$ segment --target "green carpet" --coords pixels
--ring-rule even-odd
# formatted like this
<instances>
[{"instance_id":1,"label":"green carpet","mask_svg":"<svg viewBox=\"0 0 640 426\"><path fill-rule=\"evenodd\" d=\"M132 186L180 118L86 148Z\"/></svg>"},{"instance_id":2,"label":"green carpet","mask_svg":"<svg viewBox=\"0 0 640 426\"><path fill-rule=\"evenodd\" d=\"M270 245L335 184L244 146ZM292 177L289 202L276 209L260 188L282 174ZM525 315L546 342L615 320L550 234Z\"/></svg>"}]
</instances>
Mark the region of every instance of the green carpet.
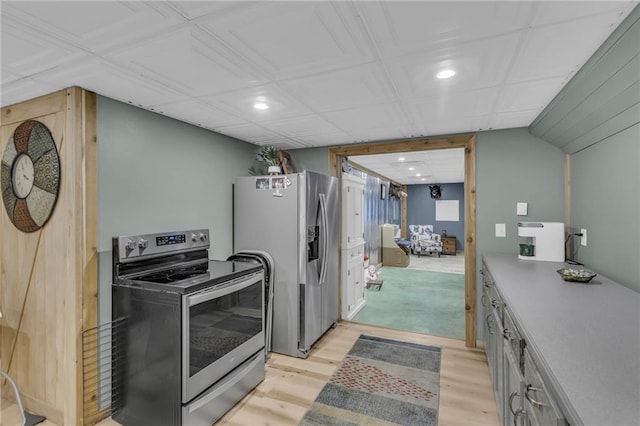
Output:
<instances>
[{"instance_id":1,"label":"green carpet","mask_svg":"<svg viewBox=\"0 0 640 426\"><path fill-rule=\"evenodd\" d=\"M424 271L413 269L390 267L384 267L379 270L379 276L384 282L380 291L372 290L365 290L365 307L354 317L353 321L380 326L459 339L464 339L464 275Z\"/></svg>"}]
</instances>

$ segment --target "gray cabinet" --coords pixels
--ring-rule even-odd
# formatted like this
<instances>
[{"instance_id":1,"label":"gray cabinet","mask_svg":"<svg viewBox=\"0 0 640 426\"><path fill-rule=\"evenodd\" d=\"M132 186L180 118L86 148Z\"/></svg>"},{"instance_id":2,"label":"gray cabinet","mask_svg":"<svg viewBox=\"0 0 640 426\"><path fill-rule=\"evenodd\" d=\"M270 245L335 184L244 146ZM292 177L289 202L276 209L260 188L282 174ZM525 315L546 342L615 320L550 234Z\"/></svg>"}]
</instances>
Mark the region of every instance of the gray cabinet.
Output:
<instances>
[{"instance_id":1,"label":"gray cabinet","mask_svg":"<svg viewBox=\"0 0 640 426\"><path fill-rule=\"evenodd\" d=\"M483 263L482 271L483 281L483 290L481 300L484 311L485 350L500 420L502 426L562 426L567 424L552 395L542 377L520 329L509 306L505 304L487 266Z\"/></svg>"},{"instance_id":2,"label":"gray cabinet","mask_svg":"<svg viewBox=\"0 0 640 426\"><path fill-rule=\"evenodd\" d=\"M525 348L523 352L524 372L524 390L525 408L529 419L532 426L562 426L567 425L564 417L560 411L556 402L549 392L546 385L541 376L529 350Z\"/></svg>"},{"instance_id":3,"label":"gray cabinet","mask_svg":"<svg viewBox=\"0 0 640 426\"><path fill-rule=\"evenodd\" d=\"M501 418L503 425L508 426L508 425L521 426L526 425L526 412L524 408L524 379L519 366L519 362L510 345L504 345L504 380L505 384L504 401L504 407Z\"/></svg>"},{"instance_id":4,"label":"gray cabinet","mask_svg":"<svg viewBox=\"0 0 640 426\"><path fill-rule=\"evenodd\" d=\"M504 327L502 335L504 342L503 349L504 357L503 361L504 375L504 408L502 413L503 425L528 426L527 420L526 411L524 404L524 378L522 372L522 350L524 346L524 342L519 331L513 321L508 309L505 308L503 312L503 321Z\"/></svg>"},{"instance_id":5,"label":"gray cabinet","mask_svg":"<svg viewBox=\"0 0 640 426\"><path fill-rule=\"evenodd\" d=\"M503 409L504 392L503 375L504 370L503 365L504 360L503 347L503 329L502 314L504 306L502 299L496 289L495 284L491 275L487 269L483 267L483 289L482 302L484 310L485 346L493 388L498 408L498 412L501 413Z\"/></svg>"}]
</instances>

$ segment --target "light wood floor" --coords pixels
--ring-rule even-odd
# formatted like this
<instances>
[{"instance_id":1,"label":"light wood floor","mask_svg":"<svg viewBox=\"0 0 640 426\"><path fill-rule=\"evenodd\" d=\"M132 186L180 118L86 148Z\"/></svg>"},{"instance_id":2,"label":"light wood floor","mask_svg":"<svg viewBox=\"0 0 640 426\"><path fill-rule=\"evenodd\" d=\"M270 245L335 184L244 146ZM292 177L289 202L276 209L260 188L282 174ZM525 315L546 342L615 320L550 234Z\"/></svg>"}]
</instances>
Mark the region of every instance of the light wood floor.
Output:
<instances>
[{"instance_id":1,"label":"light wood floor","mask_svg":"<svg viewBox=\"0 0 640 426\"><path fill-rule=\"evenodd\" d=\"M335 329L329 331L314 347L306 360L299 359L272 353L267 363L266 379L222 418L218 424L231 426L262 425L271 425L275 426L296 425L360 334L365 334L442 347L439 412L439 426L467 425L498 426L497 410L491 387L486 357L483 351L465 348L462 341L393 330L342 321ZM19 425L18 411L15 404L3 400L0 418L0 425ZM98 426L117 426L118 422L108 419L101 422ZM53 422L45 421L42 426L53 426Z\"/></svg>"}]
</instances>

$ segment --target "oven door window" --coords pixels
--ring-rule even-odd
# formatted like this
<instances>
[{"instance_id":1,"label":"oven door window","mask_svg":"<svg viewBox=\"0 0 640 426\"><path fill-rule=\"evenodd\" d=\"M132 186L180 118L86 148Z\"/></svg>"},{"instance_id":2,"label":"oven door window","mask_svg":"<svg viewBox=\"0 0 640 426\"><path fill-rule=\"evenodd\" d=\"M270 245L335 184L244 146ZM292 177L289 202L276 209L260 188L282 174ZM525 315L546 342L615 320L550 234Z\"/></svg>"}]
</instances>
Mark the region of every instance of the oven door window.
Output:
<instances>
[{"instance_id":1,"label":"oven door window","mask_svg":"<svg viewBox=\"0 0 640 426\"><path fill-rule=\"evenodd\" d=\"M253 337L261 333L263 329L262 309L262 281L258 281L250 286L223 296L194 305L189 308L189 376L192 377L225 355L229 353Z\"/></svg>"}]
</instances>

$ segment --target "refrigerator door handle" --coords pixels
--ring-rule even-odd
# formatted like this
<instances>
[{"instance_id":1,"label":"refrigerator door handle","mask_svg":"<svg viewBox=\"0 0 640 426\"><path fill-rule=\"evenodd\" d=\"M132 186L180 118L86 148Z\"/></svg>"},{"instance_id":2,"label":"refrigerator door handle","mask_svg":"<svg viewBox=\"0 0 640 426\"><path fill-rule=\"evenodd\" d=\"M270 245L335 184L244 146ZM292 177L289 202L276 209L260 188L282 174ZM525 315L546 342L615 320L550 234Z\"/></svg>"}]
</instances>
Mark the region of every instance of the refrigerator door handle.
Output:
<instances>
[{"instance_id":1,"label":"refrigerator door handle","mask_svg":"<svg viewBox=\"0 0 640 426\"><path fill-rule=\"evenodd\" d=\"M321 222L322 234L323 242L322 240L323 250L321 266L321 273L319 279L319 284L321 284L325 281L326 277L326 273L328 261L328 241L329 237L328 230L328 214L326 204L326 197L324 193L319 194L321 217Z\"/></svg>"}]
</instances>

